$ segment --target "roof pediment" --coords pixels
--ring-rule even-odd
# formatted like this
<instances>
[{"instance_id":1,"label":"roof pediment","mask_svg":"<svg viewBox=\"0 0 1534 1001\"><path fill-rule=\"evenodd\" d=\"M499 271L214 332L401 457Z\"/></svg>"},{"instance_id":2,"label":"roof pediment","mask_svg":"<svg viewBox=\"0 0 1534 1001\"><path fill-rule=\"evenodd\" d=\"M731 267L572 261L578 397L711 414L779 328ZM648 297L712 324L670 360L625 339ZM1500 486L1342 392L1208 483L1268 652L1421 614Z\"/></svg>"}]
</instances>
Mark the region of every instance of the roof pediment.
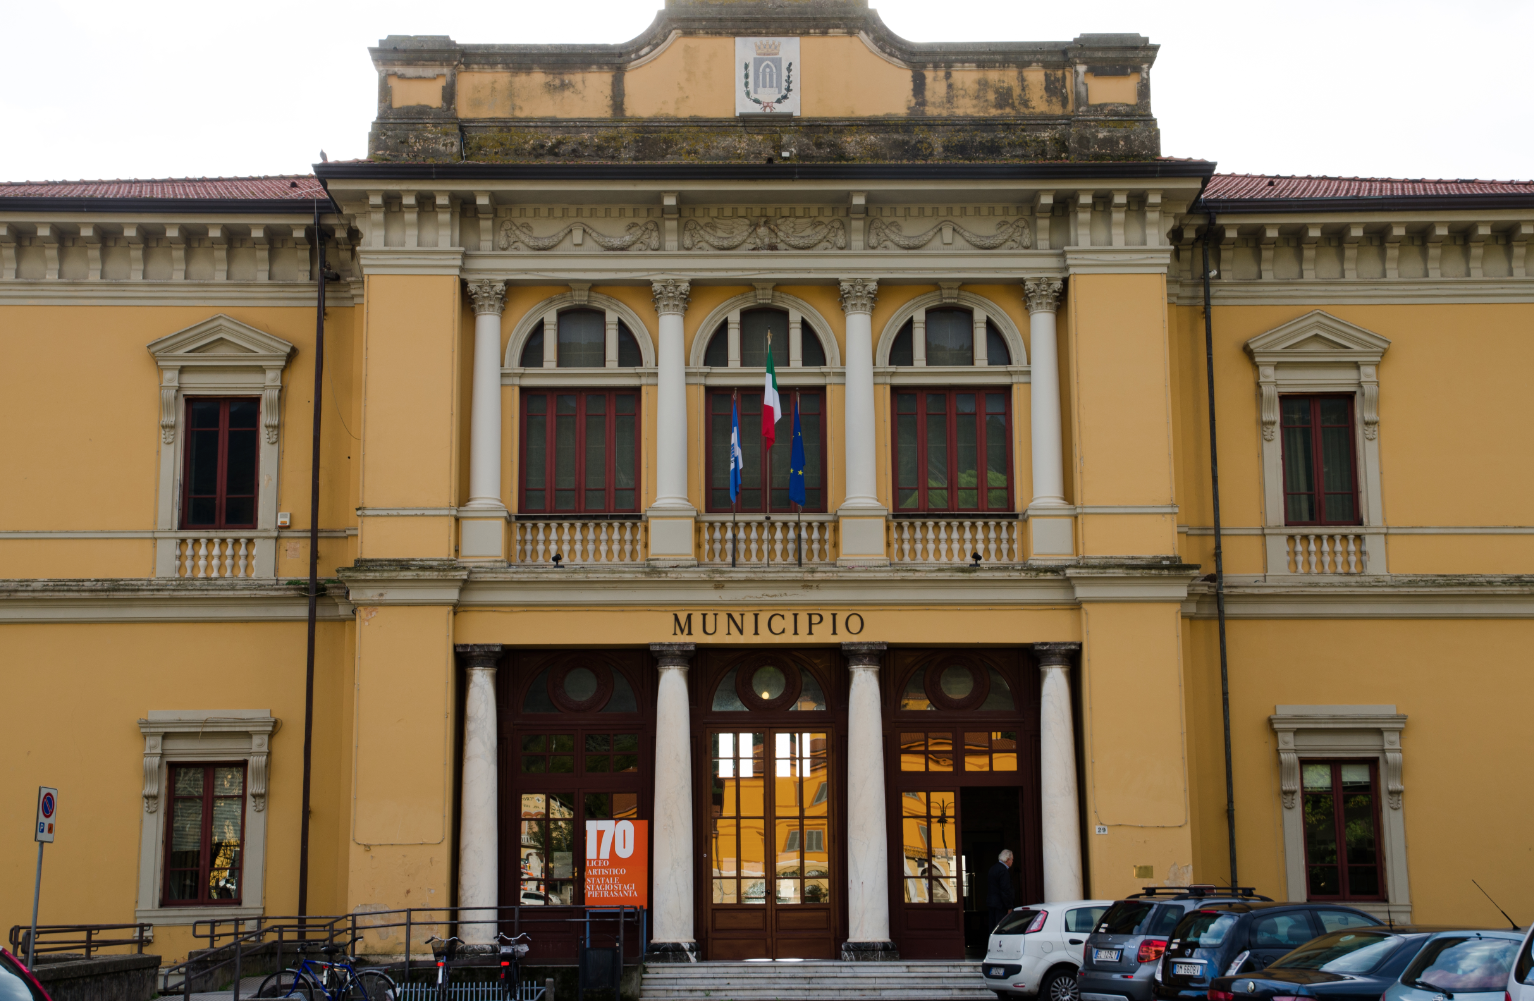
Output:
<instances>
[{"instance_id":1,"label":"roof pediment","mask_svg":"<svg viewBox=\"0 0 1534 1001\"><path fill-rule=\"evenodd\" d=\"M1248 340L1244 347L1258 364L1313 361L1364 364L1377 364L1391 343L1387 338L1318 309Z\"/></svg>"},{"instance_id":2,"label":"roof pediment","mask_svg":"<svg viewBox=\"0 0 1534 1001\"><path fill-rule=\"evenodd\" d=\"M296 349L293 344L223 314L218 314L182 330L150 342L147 347L161 367L238 365L283 366Z\"/></svg>"}]
</instances>

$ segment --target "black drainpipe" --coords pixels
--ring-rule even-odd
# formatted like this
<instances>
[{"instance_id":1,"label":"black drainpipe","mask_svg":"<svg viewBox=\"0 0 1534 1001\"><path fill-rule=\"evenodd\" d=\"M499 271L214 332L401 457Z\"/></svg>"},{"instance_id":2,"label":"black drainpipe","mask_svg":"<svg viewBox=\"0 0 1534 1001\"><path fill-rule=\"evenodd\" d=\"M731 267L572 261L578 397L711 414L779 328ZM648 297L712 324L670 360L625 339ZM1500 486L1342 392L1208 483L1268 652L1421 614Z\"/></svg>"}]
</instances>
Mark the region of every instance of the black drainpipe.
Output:
<instances>
[{"instance_id":1,"label":"black drainpipe","mask_svg":"<svg viewBox=\"0 0 1534 1001\"><path fill-rule=\"evenodd\" d=\"M1211 475L1213 502L1214 557L1215 567L1214 579L1218 628L1223 722L1224 754L1229 852L1230 887L1237 887L1237 862L1230 707L1223 566L1222 535L1218 463L1211 290L1210 241L1217 216L1209 211L1203 239L1203 294Z\"/></svg>"},{"instance_id":2,"label":"black drainpipe","mask_svg":"<svg viewBox=\"0 0 1534 1001\"><path fill-rule=\"evenodd\" d=\"M313 712L318 583L318 557L320 482L320 450L321 442L326 283L331 276L326 265L324 236L321 227L320 203L317 198L314 205L314 237L318 250L316 305L316 331L312 438L307 627L307 648L301 814L301 831L298 885L297 914L301 919L307 915Z\"/></svg>"}]
</instances>

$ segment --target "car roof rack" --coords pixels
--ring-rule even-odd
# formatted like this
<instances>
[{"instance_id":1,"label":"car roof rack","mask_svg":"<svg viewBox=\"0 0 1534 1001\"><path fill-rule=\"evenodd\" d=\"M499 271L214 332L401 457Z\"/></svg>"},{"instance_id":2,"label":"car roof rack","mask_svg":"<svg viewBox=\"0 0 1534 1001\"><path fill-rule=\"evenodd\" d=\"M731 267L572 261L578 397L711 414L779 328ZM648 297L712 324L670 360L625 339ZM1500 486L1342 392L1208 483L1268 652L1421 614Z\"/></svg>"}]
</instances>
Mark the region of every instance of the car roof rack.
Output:
<instances>
[{"instance_id":1,"label":"car roof rack","mask_svg":"<svg viewBox=\"0 0 1534 1001\"><path fill-rule=\"evenodd\" d=\"M1226 897L1264 901L1272 899L1257 893L1254 887L1222 887L1211 884L1192 884L1187 886L1152 886L1142 887L1142 892L1129 895L1129 899L1200 899L1208 897Z\"/></svg>"}]
</instances>

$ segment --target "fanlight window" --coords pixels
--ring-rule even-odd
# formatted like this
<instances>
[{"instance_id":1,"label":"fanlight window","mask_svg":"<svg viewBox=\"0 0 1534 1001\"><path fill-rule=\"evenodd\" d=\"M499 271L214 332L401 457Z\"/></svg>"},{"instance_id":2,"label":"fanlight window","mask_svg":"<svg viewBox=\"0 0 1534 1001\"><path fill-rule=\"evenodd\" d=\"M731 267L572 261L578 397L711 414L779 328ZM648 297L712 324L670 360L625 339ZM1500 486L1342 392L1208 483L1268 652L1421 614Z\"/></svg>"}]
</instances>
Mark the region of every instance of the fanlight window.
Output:
<instances>
[{"instance_id":1,"label":"fanlight window","mask_svg":"<svg viewBox=\"0 0 1534 1001\"><path fill-rule=\"evenodd\" d=\"M924 332L919 344L915 333L918 317L909 318L897 333L889 351L889 364L896 366L913 366L919 363L928 366L976 366L976 320L972 310L959 307L943 307L925 310L924 315ZM999 329L993 321L986 317L984 324L986 353L983 365L1004 366L1012 364L1010 351ZM918 359L918 346L923 350Z\"/></svg>"},{"instance_id":2,"label":"fanlight window","mask_svg":"<svg viewBox=\"0 0 1534 1001\"><path fill-rule=\"evenodd\" d=\"M927 711L944 710L1013 711L1016 707L1010 687L1004 677L994 668L986 668L965 659L950 659L933 664L912 674L908 680L898 708L902 711Z\"/></svg>"},{"instance_id":3,"label":"fanlight window","mask_svg":"<svg viewBox=\"0 0 1534 1001\"><path fill-rule=\"evenodd\" d=\"M810 673L800 671L791 665L772 662L764 662L757 665L731 669L722 677L715 690L712 702L712 711L721 712L760 710L821 711L827 708L825 696L817 679Z\"/></svg>"},{"instance_id":4,"label":"fanlight window","mask_svg":"<svg viewBox=\"0 0 1534 1001\"><path fill-rule=\"evenodd\" d=\"M598 310L581 308L562 311L558 314L556 352L557 368L603 368L606 363L606 314ZM540 321L533 329L524 344L520 360L521 367L544 368L547 321ZM637 340L623 320L618 320L617 367L642 367L643 357Z\"/></svg>"},{"instance_id":5,"label":"fanlight window","mask_svg":"<svg viewBox=\"0 0 1534 1001\"><path fill-rule=\"evenodd\" d=\"M635 713L639 711L633 687L623 673L597 661L571 661L546 669L538 674L526 690L522 708L525 713L593 712L612 713Z\"/></svg>"},{"instance_id":6,"label":"fanlight window","mask_svg":"<svg viewBox=\"0 0 1534 1001\"><path fill-rule=\"evenodd\" d=\"M740 312L740 367L766 367L768 335L770 330L774 368L781 369L789 366L789 315L786 310L774 307L759 307ZM729 321L725 320L716 328L705 351L704 364L711 367L729 367ZM827 364L823 345L809 326L801 321L801 362L804 367L821 367Z\"/></svg>"}]
</instances>

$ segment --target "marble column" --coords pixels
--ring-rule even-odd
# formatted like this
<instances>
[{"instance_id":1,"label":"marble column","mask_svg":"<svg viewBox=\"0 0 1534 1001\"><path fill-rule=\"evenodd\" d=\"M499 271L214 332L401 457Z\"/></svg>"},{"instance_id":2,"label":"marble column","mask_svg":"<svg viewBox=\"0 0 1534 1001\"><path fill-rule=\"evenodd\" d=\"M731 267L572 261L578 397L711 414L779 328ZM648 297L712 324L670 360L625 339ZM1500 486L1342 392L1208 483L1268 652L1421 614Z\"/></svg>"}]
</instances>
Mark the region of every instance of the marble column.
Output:
<instances>
[{"instance_id":1,"label":"marble column","mask_svg":"<svg viewBox=\"0 0 1534 1001\"><path fill-rule=\"evenodd\" d=\"M694 932L694 847L690 718L687 671L696 646L690 643L651 643L660 676L657 695L652 843L652 954L646 958L652 962L692 962L697 960Z\"/></svg>"},{"instance_id":2,"label":"marble column","mask_svg":"<svg viewBox=\"0 0 1534 1001\"><path fill-rule=\"evenodd\" d=\"M848 744L846 776L848 794L847 833L849 938L841 947L841 959L876 961L899 959L889 932L889 867L882 715L878 671L887 644L875 642L851 642L841 644L851 672L848 708Z\"/></svg>"},{"instance_id":3,"label":"marble column","mask_svg":"<svg viewBox=\"0 0 1534 1001\"><path fill-rule=\"evenodd\" d=\"M656 473L657 497L646 513L649 524L649 561L670 566L695 564L693 537L696 510L688 499L688 442L684 331L684 316L691 294L688 280L667 279L652 281L652 296L659 317L657 364Z\"/></svg>"},{"instance_id":4,"label":"marble column","mask_svg":"<svg viewBox=\"0 0 1534 1001\"><path fill-rule=\"evenodd\" d=\"M1082 894L1082 860L1073 711L1069 673L1072 659L1081 650L1078 643L1035 643L1032 648L1041 672L1041 788L1044 900L1052 901L1080 899Z\"/></svg>"},{"instance_id":5,"label":"marble column","mask_svg":"<svg viewBox=\"0 0 1534 1001\"><path fill-rule=\"evenodd\" d=\"M1064 498L1062 419L1061 415L1056 324L1056 312L1063 286L1059 278L1030 278L1023 283L1029 314L1030 413L1033 495L1027 511L1031 557L1071 557L1075 551L1072 510Z\"/></svg>"},{"instance_id":6,"label":"marble column","mask_svg":"<svg viewBox=\"0 0 1534 1001\"><path fill-rule=\"evenodd\" d=\"M885 543L887 509L878 500L877 456L871 315L877 297L877 281L870 279L841 280L840 297L846 324L844 411L844 460L846 496L839 510L840 565L888 565Z\"/></svg>"},{"instance_id":7,"label":"marble column","mask_svg":"<svg viewBox=\"0 0 1534 1001\"><path fill-rule=\"evenodd\" d=\"M475 329L471 392L469 499L460 510L460 556L465 559L504 559L506 509L501 497L502 364L501 325L505 288L502 281L483 280L467 283L475 312Z\"/></svg>"},{"instance_id":8,"label":"marble column","mask_svg":"<svg viewBox=\"0 0 1534 1001\"><path fill-rule=\"evenodd\" d=\"M498 724L496 700L496 669L503 647L495 644L456 645L466 669L460 827L458 904L462 908L484 907L484 912L463 911L459 934L466 945L494 947L497 925L495 908L499 902L498 838L499 828L498 797ZM486 923L475 923L469 919L483 915Z\"/></svg>"}]
</instances>

